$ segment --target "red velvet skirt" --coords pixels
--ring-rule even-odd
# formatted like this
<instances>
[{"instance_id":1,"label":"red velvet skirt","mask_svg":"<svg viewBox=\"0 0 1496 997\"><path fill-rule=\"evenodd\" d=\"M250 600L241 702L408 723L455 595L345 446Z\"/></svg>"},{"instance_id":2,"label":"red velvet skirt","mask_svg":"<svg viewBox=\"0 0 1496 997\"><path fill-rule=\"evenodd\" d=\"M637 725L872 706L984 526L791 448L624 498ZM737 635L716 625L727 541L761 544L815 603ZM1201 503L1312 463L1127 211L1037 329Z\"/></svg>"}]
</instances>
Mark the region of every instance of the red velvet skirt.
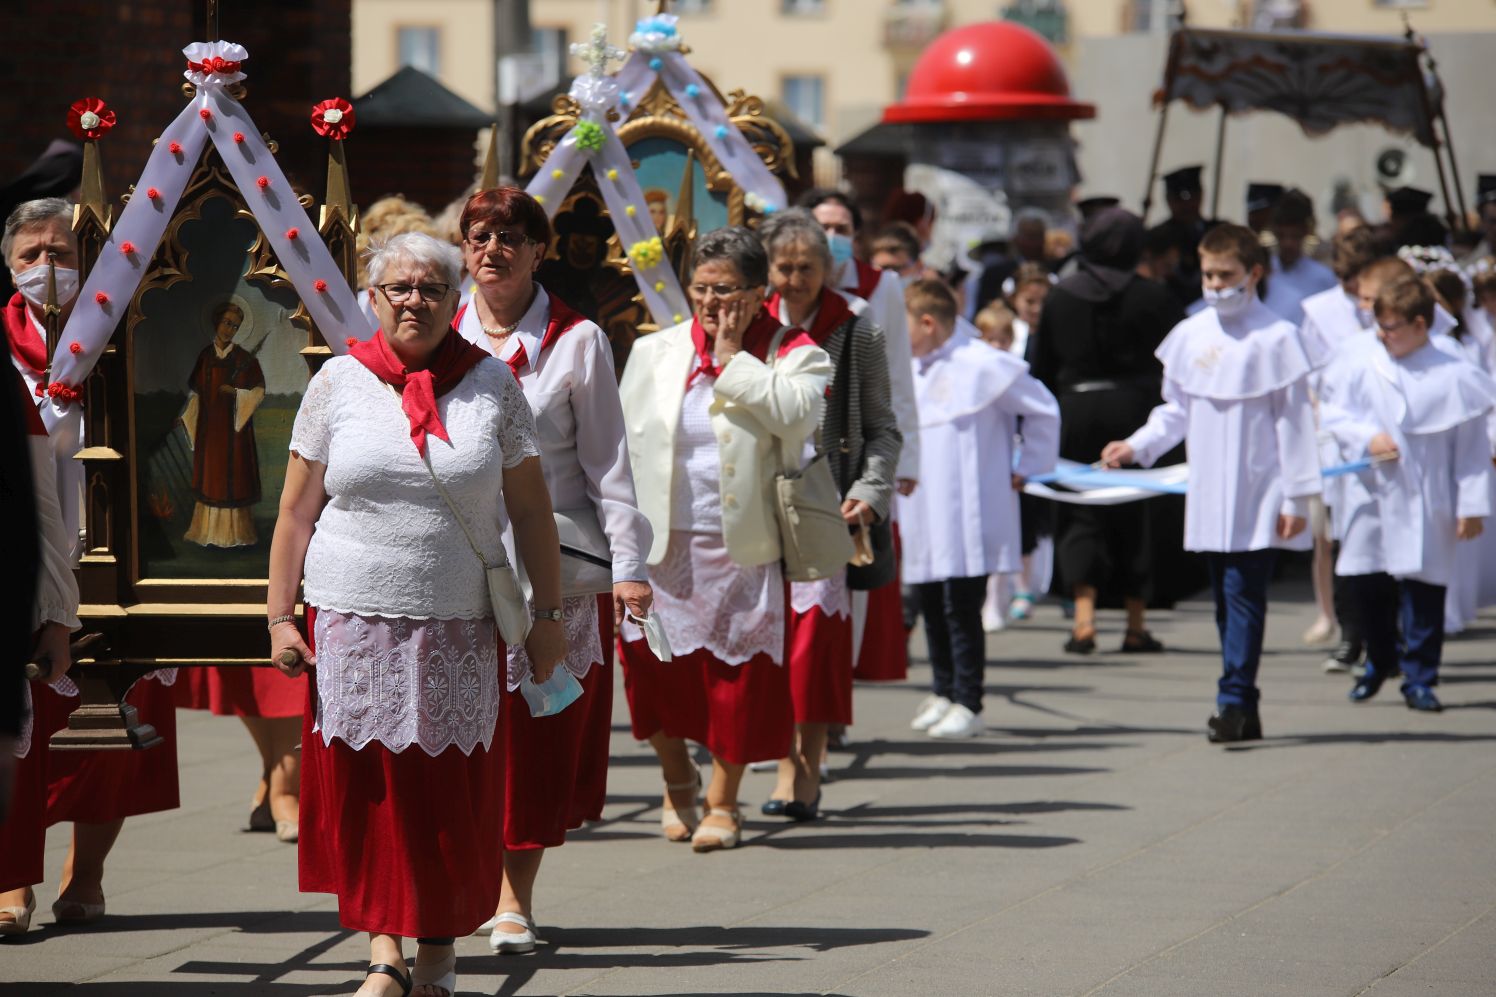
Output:
<instances>
[{"instance_id":1,"label":"red velvet skirt","mask_svg":"<svg viewBox=\"0 0 1496 997\"><path fill-rule=\"evenodd\" d=\"M802 614L790 612L788 623L789 636L788 671L795 723L824 723L850 725L852 721L852 622L850 616L827 615L817 606Z\"/></svg>"},{"instance_id":2,"label":"red velvet skirt","mask_svg":"<svg viewBox=\"0 0 1496 997\"><path fill-rule=\"evenodd\" d=\"M558 715L540 718L532 717L522 694L505 691L501 699L499 734L505 742L504 848L514 850L559 847L564 843L567 831L600 819L605 801L613 695L613 674L609 665L594 665L582 681L583 695Z\"/></svg>"},{"instance_id":3,"label":"red velvet skirt","mask_svg":"<svg viewBox=\"0 0 1496 997\"><path fill-rule=\"evenodd\" d=\"M46 745L50 736L62 728L75 700L62 697L42 683L30 683L34 713L31 747L26 757L18 760L9 817L0 824L0 893L35 885L45 880L44 856L47 825L48 781L50 762L54 757Z\"/></svg>"},{"instance_id":4,"label":"red velvet skirt","mask_svg":"<svg viewBox=\"0 0 1496 997\"><path fill-rule=\"evenodd\" d=\"M901 586L897 573L894 581L868 593L867 614L861 646L858 652L853 677L859 681L902 681L908 677L908 631L904 628ZM896 558L900 557L901 544L898 526L895 522L892 527Z\"/></svg>"},{"instance_id":5,"label":"red velvet skirt","mask_svg":"<svg viewBox=\"0 0 1496 997\"><path fill-rule=\"evenodd\" d=\"M65 821L103 823L138 815L174 809L180 806L175 705L172 689L154 680L144 679L135 683L124 699L137 709L141 722L152 724L165 743L143 750L51 752L48 767L48 791L47 820L49 825ZM58 698L62 705L63 721L78 701Z\"/></svg>"},{"instance_id":6,"label":"red velvet skirt","mask_svg":"<svg viewBox=\"0 0 1496 997\"><path fill-rule=\"evenodd\" d=\"M180 669L174 688L176 705L181 708L207 710L218 716L281 718L301 717L304 708L306 678L289 679L273 667L231 667L207 666Z\"/></svg>"},{"instance_id":7,"label":"red velvet skirt","mask_svg":"<svg viewBox=\"0 0 1496 997\"><path fill-rule=\"evenodd\" d=\"M376 743L356 751L339 739L328 745L311 729L316 710L316 684L309 681L303 722L299 862L299 890L334 894L338 897L340 922L346 929L415 937L466 936L492 915L499 898L502 873L502 837L504 826L504 738L496 733L490 752L479 746L468 756L454 746L433 757L415 745L397 754Z\"/></svg>"},{"instance_id":8,"label":"red velvet skirt","mask_svg":"<svg viewBox=\"0 0 1496 997\"><path fill-rule=\"evenodd\" d=\"M675 658L670 662L659 662L643 640L618 643L635 739L645 740L657 733L703 743L715 757L734 765L785 758L790 750L794 720L787 669L775 664L768 654L760 654L740 665L726 665L704 648Z\"/></svg>"}]
</instances>

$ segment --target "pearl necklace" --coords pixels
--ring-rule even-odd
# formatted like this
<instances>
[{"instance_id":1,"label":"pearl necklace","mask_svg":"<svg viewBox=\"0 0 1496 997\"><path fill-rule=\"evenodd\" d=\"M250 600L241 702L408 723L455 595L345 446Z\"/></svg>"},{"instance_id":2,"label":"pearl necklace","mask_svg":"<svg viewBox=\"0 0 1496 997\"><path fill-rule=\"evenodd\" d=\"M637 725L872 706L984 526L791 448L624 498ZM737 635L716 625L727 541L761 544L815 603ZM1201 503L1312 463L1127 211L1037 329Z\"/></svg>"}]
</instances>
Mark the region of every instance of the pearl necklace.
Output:
<instances>
[{"instance_id":1,"label":"pearl necklace","mask_svg":"<svg viewBox=\"0 0 1496 997\"><path fill-rule=\"evenodd\" d=\"M515 331L518 325L518 322L506 326L502 325L495 328L491 328L484 326L480 323L480 327L483 333L488 336L495 339L505 339Z\"/></svg>"}]
</instances>

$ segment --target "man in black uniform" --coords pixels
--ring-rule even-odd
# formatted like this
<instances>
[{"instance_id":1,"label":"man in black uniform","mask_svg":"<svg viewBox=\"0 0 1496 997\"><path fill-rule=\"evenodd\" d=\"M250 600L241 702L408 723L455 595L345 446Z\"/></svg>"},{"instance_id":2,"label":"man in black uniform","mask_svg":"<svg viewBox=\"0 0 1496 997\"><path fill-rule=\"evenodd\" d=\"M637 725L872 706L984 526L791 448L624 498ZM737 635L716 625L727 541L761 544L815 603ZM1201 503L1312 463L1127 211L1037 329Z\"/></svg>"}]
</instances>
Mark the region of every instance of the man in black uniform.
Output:
<instances>
[{"instance_id":1,"label":"man in black uniform","mask_svg":"<svg viewBox=\"0 0 1496 997\"><path fill-rule=\"evenodd\" d=\"M1170 218L1157 227L1166 233L1179 253L1179 267L1168 283L1181 305L1187 307L1202 296L1198 247L1206 231L1215 225L1216 221L1204 219L1202 215L1203 191L1201 180L1202 166L1194 165L1177 169L1162 177Z\"/></svg>"}]
</instances>

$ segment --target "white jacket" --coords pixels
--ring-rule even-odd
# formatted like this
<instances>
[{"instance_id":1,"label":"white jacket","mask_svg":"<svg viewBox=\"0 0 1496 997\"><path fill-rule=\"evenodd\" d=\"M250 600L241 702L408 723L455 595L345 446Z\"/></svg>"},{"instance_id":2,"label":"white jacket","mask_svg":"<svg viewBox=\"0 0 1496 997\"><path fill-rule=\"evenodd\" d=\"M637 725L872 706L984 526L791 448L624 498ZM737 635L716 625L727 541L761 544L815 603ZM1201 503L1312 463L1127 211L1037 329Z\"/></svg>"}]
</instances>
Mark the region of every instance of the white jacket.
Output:
<instances>
[{"instance_id":1,"label":"white jacket","mask_svg":"<svg viewBox=\"0 0 1496 997\"><path fill-rule=\"evenodd\" d=\"M740 565L750 566L774 562L782 555L774 506L774 479L780 468L780 444L793 461L801 455L806 440L819 424L832 371L830 357L818 347L804 346L791 351L771 367L745 351L733 356L715 383L710 417L720 450L723 533L728 555ZM636 340L619 385L639 506L650 522L654 535L647 562L653 566L664 559L673 525L670 520L675 441L688 376L696 361L690 320Z\"/></svg>"}]
</instances>

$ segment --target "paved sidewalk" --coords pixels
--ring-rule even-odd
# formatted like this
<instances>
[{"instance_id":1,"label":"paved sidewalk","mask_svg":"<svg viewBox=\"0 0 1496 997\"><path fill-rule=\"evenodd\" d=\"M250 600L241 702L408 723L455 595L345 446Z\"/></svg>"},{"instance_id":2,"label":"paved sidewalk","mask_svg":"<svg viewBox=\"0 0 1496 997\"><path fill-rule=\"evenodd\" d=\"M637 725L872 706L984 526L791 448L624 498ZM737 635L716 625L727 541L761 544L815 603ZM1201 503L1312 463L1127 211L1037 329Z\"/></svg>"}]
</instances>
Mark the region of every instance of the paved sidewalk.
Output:
<instances>
[{"instance_id":1,"label":"paved sidewalk","mask_svg":"<svg viewBox=\"0 0 1496 997\"><path fill-rule=\"evenodd\" d=\"M1218 663L1211 606L1192 601L1152 622L1169 654L1063 656L1064 622L1054 606L1040 607L1035 620L991 637L986 738L954 744L931 741L906 727L929 671L917 666L908 684L858 688L854 750L835 757L838 778L825 789L825 821L793 827L757 815L773 776L746 779L747 843L734 853L697 856L658 837L659 776L650 752L630 739L620 687L607 818L546 859L535 910L547 945L534 956L490 956L483 938L459 941L461 994L1200 995L1344 995L1496 995L1496 614L1447 647L1442 716L1409 712L1392 686L1364 707L1347 704L1348 678L1321 673L1322 654L1297 645L1310 614L1297 585L1275 589L1263 676L1265 742L1227 751L1203 739ZM0 993L7 997L293 997L354 992L369 950L363 937L340 929L331 899L296 892L295 851L265 835L240 834L256 772L249 738L235 720L181 713L182 810L129 821L106 876L110 915L92 931L58 932L43 912L41 929L0 946ZM66 845L61 827L49 838L47 908ZM1120 621L1104 615L1102 646L1119 643Z\"/></svg>"}]
</instances>

